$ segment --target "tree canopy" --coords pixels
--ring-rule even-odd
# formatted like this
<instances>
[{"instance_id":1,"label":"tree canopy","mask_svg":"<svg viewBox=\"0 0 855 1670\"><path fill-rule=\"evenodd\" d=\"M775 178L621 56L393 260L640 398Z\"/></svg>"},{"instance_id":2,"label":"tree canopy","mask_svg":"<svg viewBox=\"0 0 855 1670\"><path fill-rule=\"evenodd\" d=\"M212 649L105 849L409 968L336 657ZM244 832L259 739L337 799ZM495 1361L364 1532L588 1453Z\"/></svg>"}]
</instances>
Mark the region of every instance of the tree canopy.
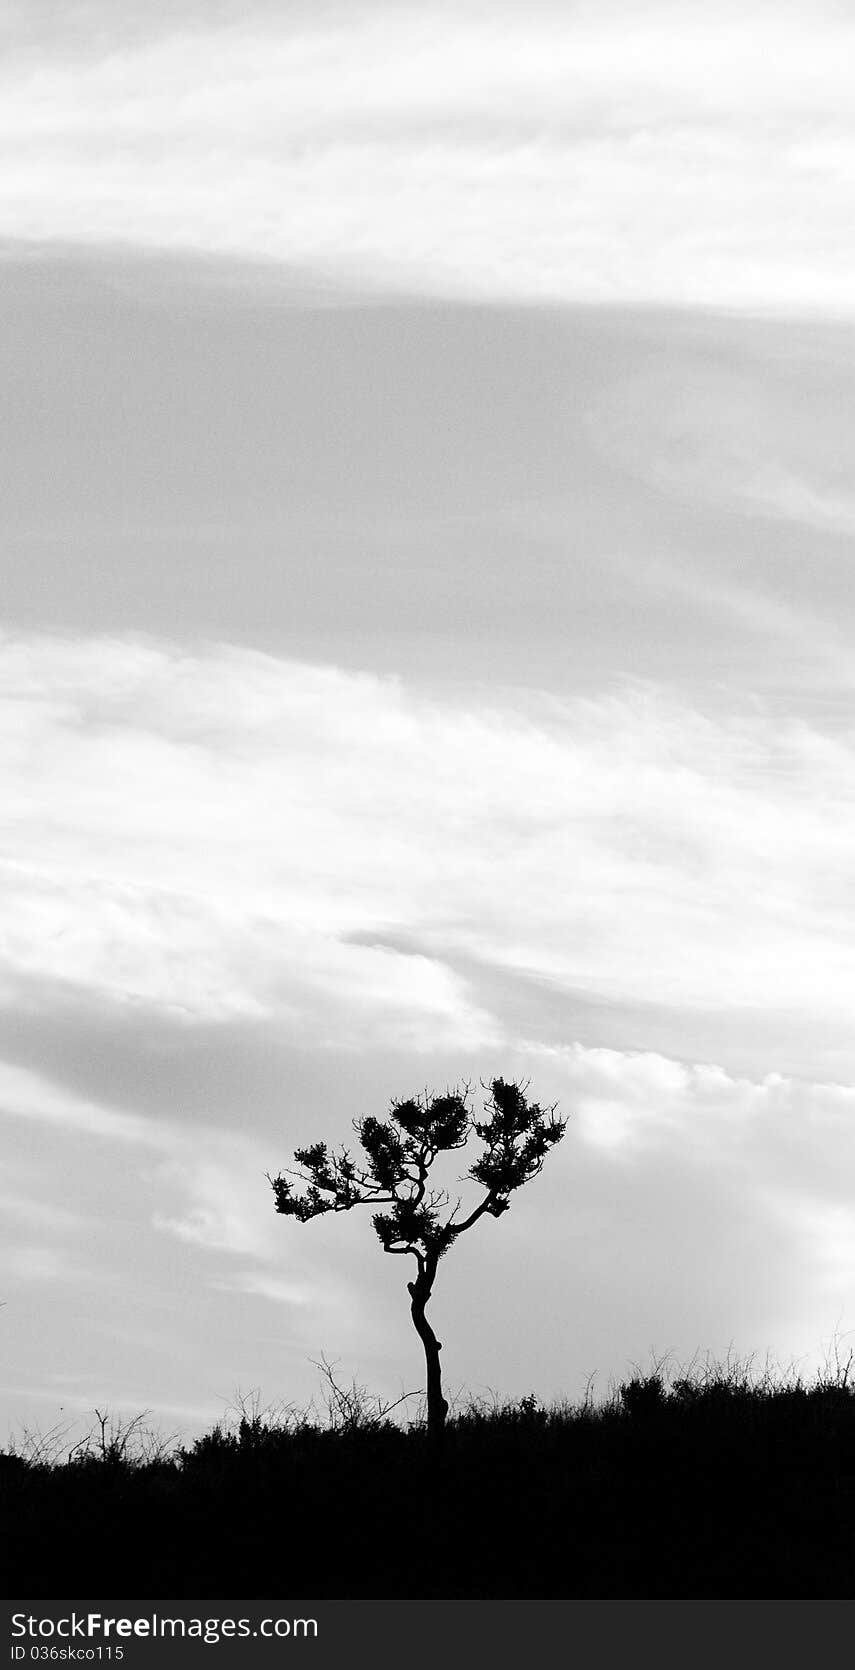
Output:
<instances>
[{"instance_id":1,"label":"tree canopy","mask_svg":"<svg viewBox=\"0 0 855 1670\"><path fill-rule=\"evenodd\" d=\"M327 1212L348 1211L358 1205L386 1206L390 1210L375 1212L372 1222L385 1252L413 1254L421 1261L439 1260L459 1236L486 1214L497 1217L509 1209L511 1195L540 1172L549 1150L562 1138L567 1122L558 1118L554 1109L528 1100L527 1085L498 1078L491 1081L483 1118L475 1118L469 1107L469 1087L392 1102L388 1120L367 1116L352 1122L365 1158L356 1159L345 1145L333 1151L323 1141L295 1151L296 1166L271 1179L277 1212L304 1223ZM474 1133L484 1147L465 1177L486 1190L482 1200L463 1218L461 1200L452 1207L448 1190L429 1187L429 1173L439 1155L464 1148Z\"/></svg>"}]
</instances>

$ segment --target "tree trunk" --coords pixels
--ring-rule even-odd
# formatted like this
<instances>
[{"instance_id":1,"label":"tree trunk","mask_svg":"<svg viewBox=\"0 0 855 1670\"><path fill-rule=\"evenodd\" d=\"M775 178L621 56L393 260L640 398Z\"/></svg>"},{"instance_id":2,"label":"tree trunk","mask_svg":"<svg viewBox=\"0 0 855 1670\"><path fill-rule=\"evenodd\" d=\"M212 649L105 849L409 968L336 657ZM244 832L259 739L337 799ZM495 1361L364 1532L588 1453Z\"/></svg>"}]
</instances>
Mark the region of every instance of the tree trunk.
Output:
<instances>
[{"instance_id":1,"label":"tree trunk","mask_svg":"<svg viewBox=\"0 0 855 1670\"><path fill-rule=\"evenodd\" d=\"M427 1427L429 1439L436 1444L441 1441L448 1408L442 1389L440 1354L442 1347L425 1315L425 1308L432 1291L432 1277L420 1274L416 1281L407 1284L411 1299L411 1312L414 1325L422 1341L425 1354L427 1374Z\"/></svg>"}]
</instances>

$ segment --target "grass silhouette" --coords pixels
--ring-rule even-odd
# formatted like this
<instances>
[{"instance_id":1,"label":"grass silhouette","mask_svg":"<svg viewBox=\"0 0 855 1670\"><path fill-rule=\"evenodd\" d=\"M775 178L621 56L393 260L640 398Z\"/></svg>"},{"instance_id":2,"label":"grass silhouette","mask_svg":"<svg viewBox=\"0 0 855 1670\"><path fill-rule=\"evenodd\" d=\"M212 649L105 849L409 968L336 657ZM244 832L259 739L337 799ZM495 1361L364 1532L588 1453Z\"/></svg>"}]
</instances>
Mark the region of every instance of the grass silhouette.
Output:
<instances>
[{"instance_id":1,"label":"grass silhouette","mask_svg":"<svg viewBox=\"0 0 855 1670\"><path fill-rule=\"evenodd\" d=\"M363 1387L341 1388L325 1362L326 1415L246 1399L231 1417L189 1445L159 1441L144 1425L100 1418L89 1439L61 1459L35 1437L0 1456L0 1485L8 1590L30 1598L85 1594L186 1597L415 1598L854 1597L855 1587L855 1391L850 1383L851 1358L806 1383L798 1376L734 1361L694 1365L685 1373L637 1373L603 1400L542 1406L533 1394L513 1402L473 1398L450 1413L442 1455L430 1445L423 1415L370 1398Z\"/></svg>"}]
</instances>

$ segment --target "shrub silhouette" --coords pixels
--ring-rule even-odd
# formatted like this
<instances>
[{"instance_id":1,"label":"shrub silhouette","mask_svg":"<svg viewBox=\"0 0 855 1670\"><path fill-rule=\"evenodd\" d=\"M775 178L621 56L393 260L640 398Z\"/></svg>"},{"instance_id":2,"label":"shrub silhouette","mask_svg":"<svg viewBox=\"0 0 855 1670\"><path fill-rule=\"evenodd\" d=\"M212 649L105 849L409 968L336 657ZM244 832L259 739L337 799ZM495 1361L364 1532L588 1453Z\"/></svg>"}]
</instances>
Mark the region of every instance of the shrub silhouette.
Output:
<instances>
[{"instance_id":1,"label":"shrub silhouette","mask_svg":"<svg viewBox=\"0 0 855 1670\"><path fill-rule=\"evenodd\" d=\"M369 1116L353 1121L366 1160L358 1164L343 1146L334 1154L323 1141L295 1151L296 1166L270 1180L278 1212L304 1223L328 1212L347 1211L358 1205L387 1206L373 1215L373 1224L384 1252L416 1258L416 1279L407 1283L412 1319L426 1355L427 1432L434 1441L441 1437L449 1408L442 1389L440 1354L442 1347L425 1315L440 1260L460 1236L486 1215L497 1218L509 1209L510 1195L539 1173L550 1149L562 1138L567 1123L557 1118L554 1106L546 1109L527 1099L528 1084L492 1079L482 1121L475 1118L469 1108L469 1088L393 1102L387 1122ZM429 1174L439 1155L462 1149L474 1132L484 1147L466 1175L487 1192L462 1221L460 1200L451 1211L448 1192L428 1187ZM290 1178L297 1178L303 1189L297 1193Z\"/></svg>"},{"instance_id":2,"label":"shrub silhouette","mask_svg":"<svg viewBox=\"0 0 855 1670\"><path fill-rule=\"evenodd\" d=\"M646 1377L634 1377L620 1386L620 1398L624 1412L632 1417L643 1418L657 1414L664 1406L665 1398L665 1390L661 1376L657 1373Z\"/></svg>"}]
</instances>

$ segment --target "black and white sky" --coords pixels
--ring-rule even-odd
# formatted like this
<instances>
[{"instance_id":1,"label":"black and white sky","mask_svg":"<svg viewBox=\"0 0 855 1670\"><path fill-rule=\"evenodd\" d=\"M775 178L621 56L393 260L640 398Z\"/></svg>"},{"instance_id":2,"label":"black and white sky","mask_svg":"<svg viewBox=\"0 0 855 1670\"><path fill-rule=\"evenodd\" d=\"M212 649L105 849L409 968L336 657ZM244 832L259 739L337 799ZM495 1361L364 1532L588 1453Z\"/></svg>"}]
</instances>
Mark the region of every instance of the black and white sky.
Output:
<instances>
[{"instance_id":1,"label":"black and white sky","mask_svg":"<svg viewBox=\"0 0 855 1670\"><path fill-rule=\"evenodd\" d=\"M754 1351L812 1365L855 1324L855 596L851 578L855 524L855 118L851 95L855 18L838 4L461 3L7 0L0 23L0 682L0 1102L3 1336L0 1430L104 1404L192 1427L217 1419L238 1387L302 1403L315 1391L321 1351L380 1393L418 1384L421 1364L397 1261L383 1258L365 1214L300 1227L275 1216L266 1179L301 1141L348 1138L351 1119L423 1087L514 1073L570 1118L566 1139L509 1214L460 1242L433 1299L450 1387L574 1396L656 1353Z\"/></svg>"}]
</instances>

